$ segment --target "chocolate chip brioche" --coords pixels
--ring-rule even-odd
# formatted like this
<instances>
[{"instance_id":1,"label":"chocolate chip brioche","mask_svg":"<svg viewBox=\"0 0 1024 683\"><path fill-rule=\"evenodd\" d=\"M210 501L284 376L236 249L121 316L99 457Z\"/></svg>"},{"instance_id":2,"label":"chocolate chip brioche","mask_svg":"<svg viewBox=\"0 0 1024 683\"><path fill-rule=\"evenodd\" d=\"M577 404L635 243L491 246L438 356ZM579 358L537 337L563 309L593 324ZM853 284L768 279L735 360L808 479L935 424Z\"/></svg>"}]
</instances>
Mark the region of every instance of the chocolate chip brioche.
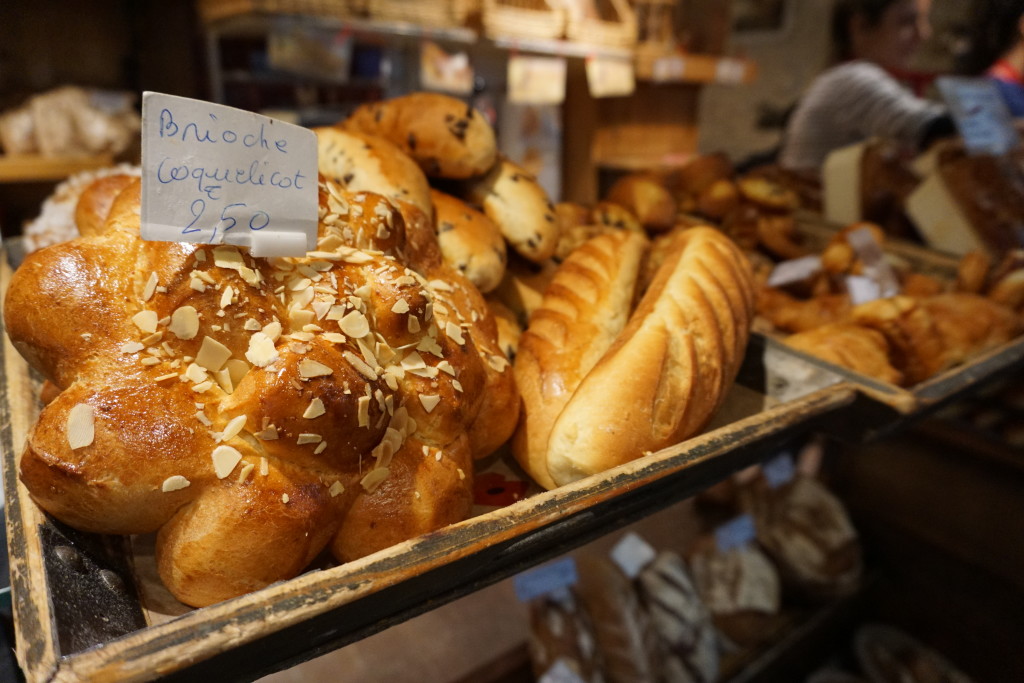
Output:
<instances>
[{"instance_id":1,"label":"chocolate chip brioche","mask_svg":"<svg viewBox=\"0 0 1024 683\"><path fill-rule=\"evenodd\" d=\"M429 177L464 179L485 173L494 165L497 155L497 144L493 129L484 116L462 101L446 95L422 92L359 106L343 124L347 129L386 138L415 160Z\"/></svg>"},{"instance_id":2,"label":"chocolate chip brioche","mask_svg":"<svg viewBox=\"0 0 1024 683\"><path fill-rule=\"evenodd\" d=\"M401 215L382 196L345 192L321 182L318 249L301 258L254 259L235 247L142 241L139 237L139 183L126 188L114 203L103 232L32 253L12 277L5 303L5 323L14 346L62 392L42 411L20 459L20 477L35 501L56 518L85 531L121 534L156 532L159 575L178 600L201 607L296 575L328 545L343 562L466 517L471 507L472 461L504 441L514 427L518 396L484 301L468 281L441 265L423 273L405 266L408 249Z\"/></svg>"}]
</instances>

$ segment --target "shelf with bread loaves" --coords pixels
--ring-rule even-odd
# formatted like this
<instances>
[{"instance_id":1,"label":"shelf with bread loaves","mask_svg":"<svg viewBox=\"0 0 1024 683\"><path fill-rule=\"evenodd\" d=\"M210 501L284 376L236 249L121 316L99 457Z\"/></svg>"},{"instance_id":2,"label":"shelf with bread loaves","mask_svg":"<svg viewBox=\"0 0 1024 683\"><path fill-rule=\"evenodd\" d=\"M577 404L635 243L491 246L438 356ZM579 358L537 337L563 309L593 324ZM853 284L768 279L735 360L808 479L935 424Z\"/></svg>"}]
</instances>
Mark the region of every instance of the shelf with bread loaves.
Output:
<instances>
[{"instance_id":1,"label":"shelf with bread loaves","mask_svg":"<svg viewBox=\"0 0 1024 683\"><path fill-rule=\"evenodd\" d=\"M753 275L737 246L721 231L700 227L652 241L622 207L595 207L603 226L569 230L532 176L496 154L493 132L480 114L443 95L416 94L362 107L336 126L318 129L321 183L318 248L303 259L254 259L232 247L139 241L139 181L116 175L82 188L74 220L81 237L27 254L12 274L4 261L4 466L20 662L30 680L104 677L141 681L157 675L252 678L348 643L498 580L674 503L757 461L784 439L808 432L857 397L825 373L797 384L774 382L763 344L747 337L753 309ZM516 342L516 290L540 306ZM526 278L539 265L555 275L548 294L530 293ZM513 314L497 326L498 291Z\"/></svg>"},{"instance_id":2,"label":"shelf with bread loaves","mask_svg":"<svg viewBox=\"0 0 1024 683\"><path fill-rule=\"evenodd\" d=\"M642 173L624 177L610 189L607 197L628 207L653 227L679 220L690 223L714 222L740 246L754 265L759 292L754 330L770 348L799 356L857 386L860 396L852 429L845 419L833 428L862 437L902 427L908 421L977 388L979 382L999 376L1024 362L1024 343L1021 338L1020 255L1012 251L998 257L979 250L957 258L888 236L879 226L862 221L843 226L824 221L820 215L801 209L803 186L788 187L784 180L759 172L737 176L724 156L711 155L696 159L676 173Z\"/></svg>"},{"instance_id":3,"label":"shelf with bread loaves","mask_svg":"<svg viewBox=\"0 0 1024 683\"><path fill-rule=\"evenodd\" d=\"M694 49L684 49L673 36L647 40L643 29L620 41L587 41L585 28L572 32L573 39L560 38L566 31L561 11L552 10L552 21L533 19L526 25L487 18L487 11L499 12L502 3L487 3L483 29L438 20L427 23L374 18L374 6L369 7L370 17L320 14L312 15L243 12L216 16L205 24L209 80L212 100L244 108L295 109L301 121L324 123L333 112L345 113L361 100L397 96L426 86L418 80L421 43L432 41L447 49L466 53L477 72L475 87L485 87L484 96L501 111L508 58L513 55L538 55L567 58L566 94L560 117L566 124L561 147L561 184L563 197L589 202L597 201L602 173L653 167L676 167L697 151L697 112L701 86L710 83L740 85L756 79L756 65L747 59L723 55L724 37L694 43ZM262 71L268 68L258 49L244 62L229 45L236 41L267 42L270 36L294 30L319 35L323 41L335 36L380 50L376 67L363 59L359 73L373 71L379 93L353 87L347 73L336 76L341 82L326 87L323 76L310 77L296 71L272 73L282 86L271 93L258 78L242 76L246 70ZM594 59L629 62L636 79L636 90L628 97L593 98L588 87L584 61ZM724 3L694 3L685 16L687 34L699 35L713 17L721 25ZM294 91L291 105L280 104L289 78ZM669 16L654 25L671 33L675 24ZM331 113L324 114L322 105L331 107Z\"/></svg>"}]
</instances>

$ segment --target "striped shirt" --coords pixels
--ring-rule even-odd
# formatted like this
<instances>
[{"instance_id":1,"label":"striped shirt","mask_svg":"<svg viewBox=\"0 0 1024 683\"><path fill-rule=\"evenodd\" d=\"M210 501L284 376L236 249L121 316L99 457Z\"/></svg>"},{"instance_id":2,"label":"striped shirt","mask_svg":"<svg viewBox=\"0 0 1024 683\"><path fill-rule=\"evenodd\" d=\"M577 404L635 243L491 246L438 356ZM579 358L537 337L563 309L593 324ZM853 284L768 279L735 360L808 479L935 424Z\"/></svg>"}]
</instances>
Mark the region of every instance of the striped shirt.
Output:
<instances>
[{"instance_id":1,"label":"striped shirt","mask_svg":"<svg viewBox=\"0 0 1024 683\"><path fill-rule=\"evenodd\" d=\"M817 77L796 107L784 136L779 161L784 168L802 171L819 171L829 153L836 149L874 137L884 137L918 147L930 123L946 113L942 105L917 97L876 64L864 61L852 61L830 68Z\"/></svg>"}]
</instances>

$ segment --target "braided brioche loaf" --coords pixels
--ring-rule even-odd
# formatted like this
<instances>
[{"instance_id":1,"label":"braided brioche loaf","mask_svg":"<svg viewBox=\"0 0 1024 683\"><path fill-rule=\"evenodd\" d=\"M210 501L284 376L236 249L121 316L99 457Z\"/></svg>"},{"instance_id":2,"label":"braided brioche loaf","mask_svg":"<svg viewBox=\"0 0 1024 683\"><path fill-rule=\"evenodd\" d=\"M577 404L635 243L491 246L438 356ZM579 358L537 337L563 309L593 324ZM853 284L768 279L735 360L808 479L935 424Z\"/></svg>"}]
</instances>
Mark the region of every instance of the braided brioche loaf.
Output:
<instances>
[{"instance_id":1,"label":"braided brioche loaf","mask_svg":"<svg viewBox=\"0 0 1024 683\"><path fill-rule=\"evenodd\" d=\"M233 247L144 241L139 238L139 183L120 193L101 232L31 254L13 276L5 303L5 323L16 349L62 391L41 413L20 460L20 478L39 505L62 521L85 531L122 534L157 532L157 559L161 578L179 600L199 607L295 576L327 546L344 562L466 517L471 507L472 461L499 446L515 427L518 397L510 369L496 342L495 325L480 294L462 276L432 262L418 265L408 252L402 216L383 196L344 192L321 180L318 250L302 258L254 259Z\"/></svg>"},{"instance_id":2,"label":"braided brioche loaf","mask_svg":"<svg viewBox=\"0 0 1024 683\"><path fill-rule=\"evenodd\" d=\"M521 420L512 444L516 459L541 485L552 488L629 461L692 436L704 427L722 402L743 358L754 309L754 280L749 262L725 234L712 228L700 227L681 231L667 242L665 257L635 310L632 306L644 239L628 232L598 236L571 254L558 271L521 339L514 369L524 400Z\"/></svg>"}]
</instances>

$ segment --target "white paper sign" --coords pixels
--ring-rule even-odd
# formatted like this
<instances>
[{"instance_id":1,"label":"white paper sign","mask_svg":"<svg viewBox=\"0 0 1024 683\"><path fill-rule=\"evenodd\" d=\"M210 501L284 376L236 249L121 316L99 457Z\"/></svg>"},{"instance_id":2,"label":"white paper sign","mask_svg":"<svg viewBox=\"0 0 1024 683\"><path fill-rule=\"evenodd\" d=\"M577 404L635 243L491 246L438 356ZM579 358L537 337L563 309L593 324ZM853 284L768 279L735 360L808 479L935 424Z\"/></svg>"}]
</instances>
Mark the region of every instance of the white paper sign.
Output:
<instances>
[{"instance_id":1,"label":"white paper sign","mask_svg":"<svg viewBox=\"0 0 1024 683\"><path fill-rule=\"evenodd\" d=\"M614 547L610 554L612 559L629 579L635 579L645 567L653 561L657 554L653 547L636 533L630 531Z\"/></svg>"},{"instance_id":2,"label":"white paper sign","mask_svg":"<svg viewBox=\"0 0 1024 683\"><path fill-rule=\"evenodd\" d=\"M746 64L743 60L732 58L722 58L717 61L715 77L716 82L724 84L739 84L744 82L747 68Z\"/></svg>"},{"instance_id":3,"label":"white paper sign","mask_svg":"<svg viewBox=\"0 0 1024 683\"><path fill-rule=\"evenodd\" d=\"M899 281L891 266L886 259L881 246L876 240L873 232L867 226L849 232L845 238L863 264L863 275L876 283L878 292L873 298L887 298L899 294Z\"/></svg>"},{"instance_id":4,"label":"white paper sign","mask_svg":"<svg viewBox=\"0 0 1024 683\"><path fill-rule=\"evenodd\" d=\"M254 256L299 256L315 248L318 212L317 167L317 141L311 130L227 106L148 91L143 95L141 232L143 239L248 246Z\"/></svg>"},{"instance_id":5,"label":"white paper sign","mask_svg":"<svg viewBox=\"0 0 1024 683\"><path fill-rule=\"evenodd\" d=\"M809 255L781 262L774 267L766 283L770 287L776 287L803 280L819 272L822 267L820 255Z\"/></svg>"},{"instance_id":6,"label":"white paper sign","mask_svg":"<svg viewBox=\"0 0 1024 683\"><path fill-rule=\"evenodd\" d=\"M533 57L513 56L508 59L507 76L508 102L522 104L560 104L565 100L567 63L564 58L550 57Z\"/></svg>"},{"instance_id":7,"label":"white paper sign","mask_svg":"<svg viewBox=\"0 0 1024 683\"><path fill-rule=\"evenodd\" d=\"M853 305L858 305L872 301L881 298L882 293L879 284L873 279L865 276L857 275L848 275L845 279L847 290Z\"/></svg>"},{"instance_id":8,"label":"white paper sign","mask_svg":"<svg viewBox=\"0 0 1024 683\"><path fill-rule=\"evenodd\" d=\"M685 74L686 70L686 65L685 58L681 56L676 55L658 58L654 61L652 69L652 80L656 82L681 80Z\"/></svg>"},{"instance_id":9,"label":"white paper sign","mask_svg":"<svg viewBox=\"0 0 1024 683\"><path fill-rule=\"evenodd\" d=\"M594 98L619 97L632 95L635 90L635 74L632 59L618 59L596 56L587 58L585 65L589 93Z\"/></svg>"},{"instance_id":10,"label":"white paper sign","mask_svg":"<svg viewBox=\"0 0 1024 683\"><path fill-rule=\"evenodd\" d=\"M995 84L988 78L942 77L937 80L937 85L949 107L967 149L971 154L1004 154L1016 148L1020 141L1009 110Z\"/></svg>"}]
</instances>

